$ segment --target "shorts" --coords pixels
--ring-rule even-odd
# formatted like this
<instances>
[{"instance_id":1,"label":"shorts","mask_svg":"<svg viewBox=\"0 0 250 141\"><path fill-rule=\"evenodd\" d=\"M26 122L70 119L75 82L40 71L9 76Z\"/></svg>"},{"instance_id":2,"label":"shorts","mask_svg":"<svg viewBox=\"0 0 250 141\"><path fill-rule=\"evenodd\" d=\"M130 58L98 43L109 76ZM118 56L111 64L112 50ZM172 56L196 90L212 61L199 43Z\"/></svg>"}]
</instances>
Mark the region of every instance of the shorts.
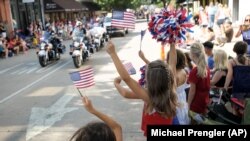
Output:
<instances>
[{"instance_id":1,"label":"shorts","mask_svg":"<svg viewBox=\"0 0 250 141\"><path fill-rule=\"evenodd\" d=\"M218 19L217 24L219 26L224 23L225 19Z\"/></svg>"}]
</instances>

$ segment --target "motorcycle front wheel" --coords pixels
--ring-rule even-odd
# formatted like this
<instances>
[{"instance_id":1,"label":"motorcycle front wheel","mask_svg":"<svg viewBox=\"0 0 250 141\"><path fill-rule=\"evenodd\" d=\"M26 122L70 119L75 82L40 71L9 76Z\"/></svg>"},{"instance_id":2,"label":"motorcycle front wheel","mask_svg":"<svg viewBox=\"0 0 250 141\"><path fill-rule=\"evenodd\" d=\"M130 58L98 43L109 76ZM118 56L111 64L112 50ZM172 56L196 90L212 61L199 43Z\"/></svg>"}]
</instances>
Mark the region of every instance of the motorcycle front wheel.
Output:
<instances>
[{"instance_id":1,"label":"motorcycle front wheel","mask_svg":"<svg viewBox=\"0 0 250 141\"><path fill-rule=\"evenodd\" d=\"M73 56L73 61L76 68L79 68L81 66L82 62L81 63L81 58L80 57L82 56L75 56L74 58Z\"/></svg>"},{"instance_id":2,"label":"motorcycle front wheel","mask_svg":"<svg viewBox=\"0 0 250 141\"><path fill-rule=\"evenodd\" d=\"M47 61L46 56L39 56L39 62L42 67L45 67L47 65Z\"/></svg>"}]
</instances>

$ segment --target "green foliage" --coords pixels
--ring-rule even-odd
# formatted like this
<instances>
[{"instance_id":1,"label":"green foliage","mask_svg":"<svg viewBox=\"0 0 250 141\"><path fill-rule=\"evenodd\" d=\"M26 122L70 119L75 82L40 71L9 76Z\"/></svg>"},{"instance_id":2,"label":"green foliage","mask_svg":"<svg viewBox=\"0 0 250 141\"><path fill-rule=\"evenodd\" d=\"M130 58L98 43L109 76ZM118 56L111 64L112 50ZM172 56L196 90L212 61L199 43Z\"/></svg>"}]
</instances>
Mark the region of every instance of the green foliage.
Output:
<instances>
[{"instance_id":1,"label":"green foliage","mask_svg":"<svg viewBox=\"0 0 250 141\"><path fill-rule=\"evenodd\" d=\"M143 1L139 0L96 0L96 1L102 8L102 10L111 11L113 9L122 10L129 9L127 8L131 9L135 9L141 5Z\"/></svg>"}]
</instances>

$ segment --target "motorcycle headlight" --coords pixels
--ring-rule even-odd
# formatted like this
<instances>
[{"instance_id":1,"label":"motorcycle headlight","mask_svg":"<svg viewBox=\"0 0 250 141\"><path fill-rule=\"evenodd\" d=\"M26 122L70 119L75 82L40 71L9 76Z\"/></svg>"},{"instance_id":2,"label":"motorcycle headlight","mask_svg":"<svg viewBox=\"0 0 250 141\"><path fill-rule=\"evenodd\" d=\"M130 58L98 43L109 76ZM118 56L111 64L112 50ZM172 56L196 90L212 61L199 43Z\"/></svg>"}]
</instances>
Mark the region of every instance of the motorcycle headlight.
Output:
<instances>
[{"instance_id":1,"label":"motorcycle headlight","mask_svg":"<svg viewBox=\"0 0 250 141\"><path fill-rule=\"evenodd\" d=\"M40 49L45 49L46 44L42 42L40 45Z\"/></svg>"},{"instance_id":2,"label":"motorcycle headlight","mask_svg":"<svg viewBox=\"0 0 250 141\"><path fill-rule=\"evenodd\" d=\"M81 43L75 42L74 43L74 47L78 47L80 44Z\"/></svg>"},{"instance_id":3,"label":"motorcycle headlight","mask_svg":"<svg viewBox=\"0 0 250 141\"><path fill-rule=\"evenodd\" d=\"M94 42L98 43L100 41L97 39L95 39Z\"/></svg>"}]
</instances>

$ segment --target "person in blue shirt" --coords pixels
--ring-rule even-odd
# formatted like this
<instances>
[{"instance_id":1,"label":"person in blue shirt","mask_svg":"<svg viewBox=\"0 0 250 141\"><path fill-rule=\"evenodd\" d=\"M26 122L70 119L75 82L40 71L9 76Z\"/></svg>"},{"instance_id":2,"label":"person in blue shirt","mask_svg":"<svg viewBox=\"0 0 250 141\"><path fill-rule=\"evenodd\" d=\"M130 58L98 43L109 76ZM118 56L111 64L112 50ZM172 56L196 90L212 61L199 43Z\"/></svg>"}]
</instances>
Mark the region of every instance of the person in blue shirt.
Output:
<instances>
[{"instance_id":1,"label":"person in blue shirt","mask_svg":"<svg viewBox=\"0 0 250 141\"><path fill-rule=\"evenodd\" d=\"M205 52L207 56L207 60L208 66L210 70L213 70L214 66L213 52L213 48L214 44L212 42L208 41L206 42L204 42L203 45L205 49Z\"/></svg>"},{"instance_id":2,"label":"person in blue shirt","mask_svg":"<svg viewBox=\"0 0 250 141\"><path fill-rule=\"evenodd\" d=\"M247 49L247 56L250 57L250 14L248 15L246 15L244 22L241 26L240 24L240 27L238 31L235 36L237 38L240 36L242 36L244 42L246 42L248 46Z\"/></svg>"}]
</instances>

